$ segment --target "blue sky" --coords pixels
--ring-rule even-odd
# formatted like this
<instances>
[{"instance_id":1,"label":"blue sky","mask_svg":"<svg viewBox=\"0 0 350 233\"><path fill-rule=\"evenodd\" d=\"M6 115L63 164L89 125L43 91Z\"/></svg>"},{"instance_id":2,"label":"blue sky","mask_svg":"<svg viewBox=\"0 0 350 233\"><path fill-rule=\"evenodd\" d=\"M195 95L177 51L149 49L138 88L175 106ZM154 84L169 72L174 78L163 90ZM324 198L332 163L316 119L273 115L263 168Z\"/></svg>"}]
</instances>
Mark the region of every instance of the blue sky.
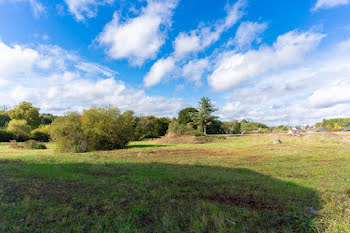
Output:
<instances>
[{"instance_id":1,"label":"blue sky","mask_svg":"<svg viewBox=\"0 0 350 233\"><path fill-rule=\"evenodd\" d=\"M123 110L132 109L139 115L176 116L178 111L187 106L196 106L200 96L210 97L219 109L217 114L222 120L245 119L263 122L271 125L284 124L312 124L325 118L350 117L350 0L297 0L293 1L225 0L138 0L134 1L120 0L0 0L0 104L15 105L24 100L30 101L41 108L41 112L52 112L60 115L70 111L80 111L91 106L114 104Z\"/></svg>"}]
</instances>

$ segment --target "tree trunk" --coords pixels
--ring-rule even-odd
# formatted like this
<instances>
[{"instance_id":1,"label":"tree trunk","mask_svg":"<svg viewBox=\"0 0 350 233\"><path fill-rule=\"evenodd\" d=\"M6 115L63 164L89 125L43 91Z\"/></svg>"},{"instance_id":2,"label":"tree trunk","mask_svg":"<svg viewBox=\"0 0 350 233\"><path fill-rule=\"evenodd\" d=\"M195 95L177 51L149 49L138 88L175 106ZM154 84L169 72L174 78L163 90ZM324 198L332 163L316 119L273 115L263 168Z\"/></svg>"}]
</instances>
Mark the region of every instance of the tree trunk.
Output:
<instances>
[{"instance_id":1,"label":"tree trunk","mask_svg":"<svg viewBox=\"0 0 350 233\"><path fill-rule=\"evenodd\" d=\"M204 135L207 135L206 130L207 132L207 125L205 123L203 129L204 127Z\"/></svg>"}]
</instances>

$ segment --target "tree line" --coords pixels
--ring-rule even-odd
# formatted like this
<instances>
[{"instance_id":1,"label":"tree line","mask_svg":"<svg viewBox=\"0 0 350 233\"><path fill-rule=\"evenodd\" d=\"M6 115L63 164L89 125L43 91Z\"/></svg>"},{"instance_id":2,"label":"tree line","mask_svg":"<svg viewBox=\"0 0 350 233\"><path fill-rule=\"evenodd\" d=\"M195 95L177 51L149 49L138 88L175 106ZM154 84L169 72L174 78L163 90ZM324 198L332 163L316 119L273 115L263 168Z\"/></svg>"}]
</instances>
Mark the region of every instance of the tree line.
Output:
<instances>
[{"instance_id":1,"label":"tree line","mask_svg":"<svg viewBox=\"0 0 350 233\"><path fill-rule=\"evenodd\" d=\"M55 142L57 150L63 152L81 152L97 150L108 150L124 148L131 141L158 138L168 134L201 136L209 134L218 134L259 132L263 133L268 131L269 127L261 123L254 122L234 120L230 122L222 122L213 113L217 110L212 102L209 98L202 97L199 102L197 108L191 107L183 109L179 112L177 117L172 118L149 116L135 116L134 112L130 110L122 112L118 108L113 106L95 107L85 110L82 113L72 112L59 117L48 113L40 113L38 108L34 106L29 102L22 102L10 110L4 106L0 111L0 141L7 142L11 140L21 141L33 140L44 142L51 140Z\"/></svg>"}]
</instances>

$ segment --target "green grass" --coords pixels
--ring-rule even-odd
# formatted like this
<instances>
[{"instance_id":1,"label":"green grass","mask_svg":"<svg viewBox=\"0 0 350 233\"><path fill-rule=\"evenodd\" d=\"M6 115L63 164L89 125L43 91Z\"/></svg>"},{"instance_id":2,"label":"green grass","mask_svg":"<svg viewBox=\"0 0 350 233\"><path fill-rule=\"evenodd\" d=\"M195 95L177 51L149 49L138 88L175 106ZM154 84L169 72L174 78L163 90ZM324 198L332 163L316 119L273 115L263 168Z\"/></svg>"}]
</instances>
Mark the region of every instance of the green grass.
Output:
<instances>
[{"instance_id":1,"label":"green grass","mask_svg":"<svg viewBox=\"0 0 350 233\"><path fill-rule=\"evenodd\" d=\"M48 150L30 150L10 148L6 143L0 144L0 232L350 232L350 135L317 134L312 136L294 137L280 136L283 144L273 145L272 141L277 135L270 135L217 139L214 143L202 144L181 144L173 145L159 144L155 141L133 142L125 150L76 154L55 154L53 144L48 144Z\"/></svg>"}]
</instances>

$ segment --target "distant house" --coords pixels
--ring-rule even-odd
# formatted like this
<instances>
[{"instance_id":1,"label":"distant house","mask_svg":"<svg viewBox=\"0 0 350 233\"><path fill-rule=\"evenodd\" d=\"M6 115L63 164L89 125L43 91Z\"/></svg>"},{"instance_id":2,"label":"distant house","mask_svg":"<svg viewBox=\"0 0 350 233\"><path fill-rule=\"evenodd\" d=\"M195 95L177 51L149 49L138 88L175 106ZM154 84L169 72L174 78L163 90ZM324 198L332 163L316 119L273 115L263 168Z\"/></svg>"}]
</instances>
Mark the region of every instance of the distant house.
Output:
<instances>
[{"instance_id":1,"label":"distant house","mask_svg":"<svg viewBox=\"0 0 350 233\"><path fill-rule=\"evenodd\" d=\"M300 126L296 126L294 127L288 132L293 133L299 134L302 133L302 128Z\"/></svg>"},{"instance_id":2,"label":"distant house","mask_svg":"<svg viewBox=\"0 0 350 233\"><path fill-rule=\"evenodd\" d=\"M308 133L320 132L324 132L329 131L327 128L323 127L313 127L315 128L310 128L308 131Z\"/></svg>"}]
</instances>

